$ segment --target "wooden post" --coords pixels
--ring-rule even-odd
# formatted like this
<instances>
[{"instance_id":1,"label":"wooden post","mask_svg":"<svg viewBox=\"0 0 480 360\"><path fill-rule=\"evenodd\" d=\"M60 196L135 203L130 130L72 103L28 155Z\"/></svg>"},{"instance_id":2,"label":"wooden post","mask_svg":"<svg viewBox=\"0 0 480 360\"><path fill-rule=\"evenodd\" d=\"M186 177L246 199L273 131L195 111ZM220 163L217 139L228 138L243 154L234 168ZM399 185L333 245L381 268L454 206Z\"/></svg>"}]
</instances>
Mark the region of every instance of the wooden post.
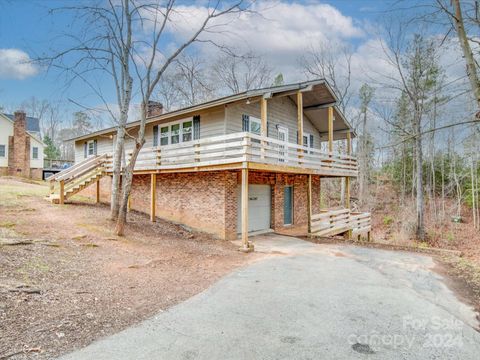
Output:
<instances>
[{"instance_id":1,"label":"wooden post","mask_svg":"<svg viewBox=\"0 0 480 360\"><path fill-rule=\"evenodd\" d=\"M303 93L299 91L297 93L297 144L303 146ZM299 160L304 156L300 155L304 152L300 149L298 150L299 154Z\"/></svg>"},{"instance_id":2,"label":"wooden post","mask_svg":"<svg viewBox=\"0 0 480 360\"><path fill-rule=\"evenodd\" d=\"M307 201L307 208L308 228L308 235L312 234L311 233L311 228L312 208L312 176L310 173L308 176Z\"/></svg>"},{"instance_id":3,"label":"wooden post","mask_svg":"<svg viewBox=\"0 0 480 360\"><path fill-rule=\"evenodd\" d=\"M266 99L262 97L260 102L261 112L261 136L266 138L267 134L267 101ZM265 158L265 150L266 142L262 140L261 145L262 145L261 150L261 158Z\"/></svg>"},{"instance_id":4,"label":"wooden post","mask_svg":"<svg viewBox=\"0 0 480 360\"><path fill-rule=\"evenodd\" d=\"M64 180L62 180L60 181L59 198L59 203L63 205L64 203Z\"/></svg>"},{"instance_id":5,"label":"wooden post","mask_svg":"<svg viewBox=\"0 0 480 360\"><path fill-rule=\"evenodd\" d=\"M350 177L345 177L345 204L346 208L350 209L351 208L350 199ZM351 136L350 132L347 132L347 155L351 156ZM350 230L347 233L347 238L350 239L352 238L352 229L348 229Z\"/></svg>"},{"instance_id":6,"label":"wooden post","mask_svg":"<svg viewBox=\"0 0 480 360\"><path fill-rule=\"evenodd\" d=\"M150 214L150 221L155 222L156 217L155 213L156 207L156 174L154 173L152 174L151 175L151 195Z\"/></svg>"},{"instance_id":7,"label":"wooden post","mask_svg":"<svg viewBox=\"0 0 480 360\"><path fill-rule=\"evenodd\" d=\"M99 178L96 182L96 202L97 204L100 203L100 180Z\"/></svg>"},{"instance_id":8,"label":"wooden post","mask_svg":"<svg viewBox=\"0 0 480 360\"><path fill-rule=\"evenodd\" d=\"M328 107L328 149L330 153L333 152L333 107Z\"/></svg>"},{"instance_id":9,"label":"wooden post","mask_svg":"<svg viewBox=\"0 0 480 360\"><path fill-rule=\"evenodd\" d=\"M241 216L242 238L242 246L240 250L246 252L253 251L253 246L248 240L248 168L242 168L241 173Z\"/></svg>"}]
</instances>

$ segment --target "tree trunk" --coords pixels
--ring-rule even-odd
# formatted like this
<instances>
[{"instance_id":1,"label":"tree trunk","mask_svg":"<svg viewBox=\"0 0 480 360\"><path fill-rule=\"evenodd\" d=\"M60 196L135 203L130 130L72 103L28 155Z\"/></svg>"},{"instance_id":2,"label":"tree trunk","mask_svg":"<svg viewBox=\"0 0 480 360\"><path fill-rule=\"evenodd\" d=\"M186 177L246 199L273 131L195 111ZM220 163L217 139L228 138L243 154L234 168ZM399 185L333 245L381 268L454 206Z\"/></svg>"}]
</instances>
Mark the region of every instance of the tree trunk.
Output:
<instances>
[{"instance_id":1,"label":"tree trunk","mask_svg":"<svg viewBox=\"0 0 480 360\"><path fill-rule=\"evenodd\" d=\"M454 8L455 12L455 17L454 15L453 20L459 41L466 63L467 73L469 80L477 105L477 111L480 109L480 85L475 60L466 34L460 2L460 0L452 0L452 4ZM480 115L477 113L477 119Z\"/></svg>"},{"instance_id":2,"label":"tree trunk","mask_svg":"<svg viewBox=\"0 0 480 360\"><path fill-rule=\"evenodd\" d=\"M112 179L111 200L111 212L110 217L113 221L117 220L119 212L120 202L120 193L121 195L120 186L122 160L125 138L125 129L123 125L119 125L117 129L117 133L115 141L115 147L113 161L113 175Z\"/></svg>"},{"instance_id":3,"label":"tree trunk","mask_svg":"<svg viewBox=\"0 0 480 360\"><path fill-rule=\"evenodd\" d=\"M425 239L424 218L424 205L423 182L423 156L422 149L421 126L421 122L417 114L415 121L415 129L416 137L415 141L416 153L415 160L416 158L416 208L417 226L416 233L417 239L422 241Z\"/></svg>"},{"instance_id":4,"label":"tree trunk","mask_svg":"<svg viewBox=\"0 0 480 360\"><path fill-rule=\"evenodd\" d=\"M140 143L137 142L129 161L129 162L124 171L121 199L119 210L118 217L115 230L116 235L120 236L124 236L124 230L127 219L128 201L131 191L133 176L133 172L138 155L145 141L145 140L141 138Z\"/></svg>"}]
</instances>

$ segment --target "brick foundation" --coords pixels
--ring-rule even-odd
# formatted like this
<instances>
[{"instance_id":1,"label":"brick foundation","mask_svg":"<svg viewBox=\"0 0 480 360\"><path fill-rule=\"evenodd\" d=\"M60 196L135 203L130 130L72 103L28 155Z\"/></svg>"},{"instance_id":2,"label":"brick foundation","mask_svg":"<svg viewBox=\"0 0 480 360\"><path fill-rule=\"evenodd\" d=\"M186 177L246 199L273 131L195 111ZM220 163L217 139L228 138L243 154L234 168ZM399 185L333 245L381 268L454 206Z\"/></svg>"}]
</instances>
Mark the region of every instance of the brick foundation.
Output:
<instances>
[{"instance_id":1,"label":"brick foundation","mask_svg":"<svg viewBox=\"0 0 480 360\"><path fill-rule=\"evenodd\" d=\"M239 171L213 171L207 172L164 174L157 174L156 199L156 215L164 219L184 224L195 229L210 233L219 238L231 240L237 238L237 206L238 186L241 182L241 175ZM249 184L271 184L272 192L271 226L275 231L284 228L283 207L284 185L293 185L293 217L294 225L307 224L307 175L290 175L250 171L249 176ZM150 175L135 175L133 179L131 198L131 208L149 214L150 204ZM319 176L313 176L312 183L313 213L318 212L320 205L320 180ZM106 176L100 180L101 201L109 203L110 199L111 176ZM94 184L81 192L82 195L95 198L96 188Z\"/></svg>"}]
</instances>

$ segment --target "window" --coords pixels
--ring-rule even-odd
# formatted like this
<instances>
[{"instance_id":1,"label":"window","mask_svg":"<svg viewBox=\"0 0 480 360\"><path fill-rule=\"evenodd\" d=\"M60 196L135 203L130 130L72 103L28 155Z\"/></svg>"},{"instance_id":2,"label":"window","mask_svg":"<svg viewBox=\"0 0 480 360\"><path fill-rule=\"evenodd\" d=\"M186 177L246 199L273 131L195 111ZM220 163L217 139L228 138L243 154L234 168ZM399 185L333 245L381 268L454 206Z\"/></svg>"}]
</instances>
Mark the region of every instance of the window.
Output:
<instances>
[{"instance_id":1,"label":"window","mask_svg":"<svg viewBox=\"0 0 480 360\"><path fill-rule=\"evenodd\" d=\"M95 145L93 140L92 140L88 142L88 156L95 155Z\"/></svg>"},{"instance_id":2,"label":"window","mask_svg":"<svg viewBox=\"0 0 480 360\"><path fill-rule=\"evenodd\" d=\"M184 142L193 140L192 139L192 121L187 121L182 124L182 131L183 137L182 141Z\"/></svg>"},{"instance_id":3,"label":"window","mask_svg":"<svg viewBox=\"0 0 480 360\"><path fill-rule=\"evenodd\" d=\"M310 144L310 134L304 133L303 138L303 146L310 147L311 147Z\"/></svg>"},{"instance_id":4,"label":"window","mask_svg":"<svg viewBox=\"0 0 480 360\"><path fill-rule=\"evenodd\" d=\"M169 128L167 125L166 127L162 127L160 133L160 145L168 145L169 141Z\"/></svg>"},{"instance_id":5,"label":"window","mask_svg":"<svg viewBox=\"0 0 480 360\"><path fill-rule=\"evenodd\" d=\"M261 120L250 116L249 127L249 131L252 133L259 135L261 134Z\"/></svg>"},{"instance_id":6,"label":"window","mask_svg":"<svg viewBox=\"0 0 480 360\"><path fill-rule=\"evenodd\" d=\"M5 145L0 145L0 157L5 157L6 155L6 149Z\"/></svg>"},{"instance_id":7,"label":"window","mask_svg":"<svg viewBox=\"0 0 480 360\"><path fill-rule=\"evenodd\" d=\"M170 140L171 138L171 144L176 144L180 142L180 124L173 124L175 125L171 125L171 135Z\"/></svg>"},{"instance_id":8,"label":"window","mask_svg":"<svg viewBox=\"0 0 480 360\"><path fill-rule=\"evenodd\" d=\"M184 120L170 124L166 124L160 127L160 132L159 134L160 140L159 142L161 146L172 144L177 144L193 140L193 121L191 118L188 120Z\"/></svg>"},{"instance_id":9,"label":"window","mask_svg":"<svg viewBox=\"0 0 480 360\"><path fill-rule=\"evenodd\" d=\"M32 147L32 158L34 159L38 159L38 147Z\"/></svg>"}]
</instances>

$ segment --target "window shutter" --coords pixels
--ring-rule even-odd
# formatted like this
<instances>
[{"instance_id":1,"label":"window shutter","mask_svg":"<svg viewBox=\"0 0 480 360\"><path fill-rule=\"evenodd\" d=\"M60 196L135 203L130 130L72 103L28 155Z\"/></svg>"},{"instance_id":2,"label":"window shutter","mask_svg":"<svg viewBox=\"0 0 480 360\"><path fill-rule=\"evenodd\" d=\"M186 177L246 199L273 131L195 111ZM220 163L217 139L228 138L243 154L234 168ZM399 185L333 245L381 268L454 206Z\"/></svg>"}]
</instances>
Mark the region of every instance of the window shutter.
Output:
<instances>
[{"instance_id":1,"label":"window shutter","mask_svg":"<svg viewBox=\"0 0 480 360\"><path fill-rule=\"evenodd\" d=\"M310 133L310 147L312 148L315 146L313 145L314 139L313 135L311 135Z\"/></svg>"},{"instance_id":2,"label":"window shutter","mask_svg":"<svg viewBox=\"0 0 480 360\"><path fill-rule=\"evenodd\" d=\"M296 141L298 145L298 143L299 133L297 129L296 134ZM301 145L303 145L303 138L300 144Z\"/></svg>"},{"instance_id":3,"label":"window shutter","mask_svg":"<svg viewBox=\"0 0 480 360\"><path fill-rule=\"evenodd\" d=\"M246 114L242 115L242 131L244 132L248 132L249 130L249 115L244 115Z\"/></svg>"},{"instance_id":4,"label":"window shutter","mask_svg":"<svg viewBox=\"0 0 480 360\"><path fill-rule=\"evenodd\" d=\"M196 140L200 139L200 115L195 115L193 118L193 139Z\"/></svg>"},{"instance_id":5,"label":"window shutter","mask_svg":"<svg viewBox=\"0 0 480 360\"><path fill-rule=\"evenodd\" d=\"M270 125L269 127L269 123L267 120L266 126L267 124L266 128L267 126L266 132L266 136L269 137L269 131Z\"/></svg>"},{"instance_id":6,"label":"window shutter","mask_svg":"<svg viewBox=\"0 0 480 360\"><path fill-rule=\"evenodd\" d=\"M94 143L94 155L97 155L97 141L95 138Z\"/></svg>"},{"instance_id":7,"label":"window shutter","mask_svg":"<svg viewBox=\"0 0 480 360\"><path fill-rule=\"evenodd\" d=\"M84 141L84 158L87 158L87 146L88 146L86 141L85 143Z\"/></svg>"},{"instance_id":8,"label":"window shutter","mask_svg":"<svg viewBox=\"0 0 480 360\"><path fill-rule=\"evenodd\" d=\"M154 125L153 128L153 145L154 147L158 146L158 125Z\"/></svg>"}]
</instances>

